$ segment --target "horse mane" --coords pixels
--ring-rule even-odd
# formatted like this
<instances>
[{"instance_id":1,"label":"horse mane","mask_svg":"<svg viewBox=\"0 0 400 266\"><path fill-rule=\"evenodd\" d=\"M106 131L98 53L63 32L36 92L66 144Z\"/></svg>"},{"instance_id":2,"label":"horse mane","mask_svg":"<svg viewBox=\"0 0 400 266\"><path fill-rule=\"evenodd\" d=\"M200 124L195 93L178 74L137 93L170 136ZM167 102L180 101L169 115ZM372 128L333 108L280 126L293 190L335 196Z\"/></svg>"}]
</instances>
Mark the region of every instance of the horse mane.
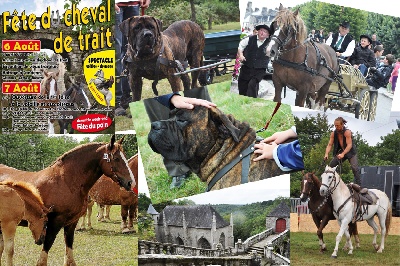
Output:
<instances>
[{"instance_id":1,"label":"horse mane","mask_svg":"<svg viewBox=\"0 0 400 266\"><path fill-rule=\"evenodd\" d=\"M40 205L44 205L42 198L37 188L33 185L29 183L18 181L11 181L5 180L7 181L0 182L0 185L5 185L10 187L14 189L18 192L22 192L23 194L28 193L33 195L34 199L40 203Z\"/></svg>"},{"instance_id":2,"label":"horse mane","mask_svg":"<svg viewBox=\"0 0 400 266\"><path fill-rule=\"evenodd\" d=\"M54 162L49 165L52 166L56 164L57 162L65 160L68 157L72 154L73 154L77 151L83 151L87 149L91 148L94 146L100 146L105 145L108 143L93 142L89 143L88 143L80 145L66 152L55 160Z\"/></svg>"},{"instance_id":3,"label":"horse mane","mask_svg":"<svg viewBox=\"0 0 400 266\"><path fill-rule=\"evenodd\" d=\"M280 29L284 26L288 26L291 27L296 30L297 35L297 39L301 44L307 37L307 29L304 22L298 12L296 16L290 9L286 8L282 8L284 9L278 11L277 15L274 20L276 21Z\"/></svg>"}]
</instances>

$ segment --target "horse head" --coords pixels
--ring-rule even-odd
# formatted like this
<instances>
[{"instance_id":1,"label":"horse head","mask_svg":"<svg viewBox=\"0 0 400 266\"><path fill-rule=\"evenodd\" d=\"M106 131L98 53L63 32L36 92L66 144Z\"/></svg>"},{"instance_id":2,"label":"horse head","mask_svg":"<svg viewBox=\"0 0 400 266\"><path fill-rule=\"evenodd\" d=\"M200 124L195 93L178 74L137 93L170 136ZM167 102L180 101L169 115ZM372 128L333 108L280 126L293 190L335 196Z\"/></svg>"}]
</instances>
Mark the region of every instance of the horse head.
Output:
<instances>
[{"instance_id":1,"label":"horse head","mask_svg":"<svg viewBox=\"0 0 400 266\"><path fill-rule=\"evenodd\" d=\"M36 244L38 245L42 245L45 239L46 233L47 232L48 214L52 212L53 210L54 205L48 208L43 205L42 206L35 220L34 221L30 221L28 226L31 231Z\"/></svg>"},{"instance_id":2,"label":"horse head","mask_svg":"<svg viewBox=\"0 0 400 266\"><path fill-rule=\"evenodd\" d=\"M89 99L86 94L84 90L84 83L81 82L79 85L75 84L72 84L72 90L70 94L70 102L76 103L79 107L83 107L86 109L90 109L91 107L91 105Z\"/></svg>"},{"instance_id":3,"label":"horse head","mask_svg":"<svg viewBox=\"0 0 400 266\"><path fill-rule=\"evenodd\" d=\"M286 50L290 50L305 40L307 35L307 31L304 23L299 14L299 8L294 12L290 11L289 9L285 8L280 4L279 10L277 15L271 24L271 26L275 30L279 29L276 34L272 35L271 42L267 50L270 54L271 57L278 56L282 52Z\"/></svg>"},{"instance_id":4,"label":"horse head","mask_svg":"<svg viewBox=\"0 0 400 266\"><path fill-rule=\"evenodd\" d=\"M49 97L58 95L57 80L58 80L60 71L58 70L55 72L49 72L47 69L43 71L43 73L44 77L41 82L41 86L42 90L41 91L41 95L44 95Z\"/></svg>"},{"instance_id":5,"label":"horse head","mask_svg":"<svg viewBox=\"0 0 400 266\"><path fill-rule=\"evenodd\" d=\"M340 181L340 177L337 173L336 171L336 167L330 168L332 167L326 166L324 173L321 176L322 179L322 183L320 189L320 194L321 196L325 196L329 193L330 195L335 189L339 183Z\"/></svg>"},{"instance_id":6,"label":"horse head","mask_svg":"<svg viewBox=\"0 0 400 266\"><path fill-rule=\"evenodd\" d=\"M310 194L314 185L312 178L313 173L307 173L303 176L301 184L301 192L300 199L303 203L304 202L310 197Z\"/></svg>"},{"instance_id":7,"label":"horse head","mask_svg":"<svg viewBox=\"0 0 400 266\"><path fill-rule=\"evenodd\" d=\"M124 138L122 138L116 142L115 139L115 135L113 135L109 143L98 148L96 152L103 152L103 158L100 164L104 175L109 177L116 182L122 187L129 191L131 190L131 186L135 186L136 184L132 171L129 167L128 162L123 151L122 144Z\"/></svg>"}]
</instances>

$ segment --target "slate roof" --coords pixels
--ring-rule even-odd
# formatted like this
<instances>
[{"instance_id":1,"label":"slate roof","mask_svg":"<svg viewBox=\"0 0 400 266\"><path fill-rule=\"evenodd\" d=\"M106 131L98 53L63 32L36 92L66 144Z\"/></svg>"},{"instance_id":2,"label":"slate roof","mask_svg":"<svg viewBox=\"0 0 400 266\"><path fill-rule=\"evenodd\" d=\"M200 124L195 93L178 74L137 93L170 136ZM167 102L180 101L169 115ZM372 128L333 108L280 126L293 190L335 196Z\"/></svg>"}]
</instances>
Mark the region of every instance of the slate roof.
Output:
<instances>
[{"instance_id":1,"label":"slate roof","mask_svg":"<svg viewBox=\"0 0 400 266\"><path fill-rule=\"evenodd\" d=\"M183 218L182 220L183 212L185 215L185 219L187 227L196 228L212 228L212 223L213 213L215 213L216 221L216 228L221 228L231 225L224 220L218 212L216 212L214 208L209 205L198 205L194 206L166 206L159 216L158 225L164 225L164 219L166 219L166 224L169 226L176 226L183 227Z\"/></svg>"},{"instance_id":2,"label":"slate roof","mask_svg":"<svg viewBox=\"0 0 400 266\"><path fill-rule=\"evenodd\" d=\"M152 204L150 204L148 208L147 213L151 215L155 215L159 214L154 208Z\"/></svg>"},{"instance_id":3,"label":"slate roof","mask_svg":"<svg viewBox=\"0 0 400 266\"><path fill-rule=\"evenodd\" d=\"M272 211L266 216L268 217L272 217L283 218L290 217L290 209L288 205L283 201L281 201L281 203Z\"/></svg>"}]
</instances>

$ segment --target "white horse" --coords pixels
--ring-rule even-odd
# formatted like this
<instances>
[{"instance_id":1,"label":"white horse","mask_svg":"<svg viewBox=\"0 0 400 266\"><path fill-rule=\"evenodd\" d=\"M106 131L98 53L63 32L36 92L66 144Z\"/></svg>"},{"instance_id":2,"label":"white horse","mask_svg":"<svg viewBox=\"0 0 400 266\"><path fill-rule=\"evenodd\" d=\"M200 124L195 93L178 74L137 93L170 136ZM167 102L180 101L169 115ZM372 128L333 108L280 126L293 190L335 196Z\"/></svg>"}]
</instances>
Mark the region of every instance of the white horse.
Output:
<instances>
[{"instance_id":1,"label":"white horse","mask_svg":"<svg viewBox=\"0 0 400 266\"><path fill-rule=\"evenodd\" d=\"M363 208L368 207L367 211L363 212L361 217L356 214L357 203L353 202L350 190L340 177L336 171L336 167L332 168L326 165L325 171L322 175L322 184L320 189L320 193L323 197L328 194L332 195L334 214L340 226L339 232L336 238L336 245L331 257L336 258L339 244L344 233L350 248L348 254L352 254L353 248L348 228L348 224L354 219L358 221L366 220L369 225L374 229L374 236L372 244L378 253L382 253L384 246L384 240L388 233L390 226L392 214L392 207L389 199L385 193L376 189L370 189L378 198L376 204L360 207ZM378 227L374 220L374 215L378 216L381 229L381 243L379 247L376 242L378 230Z\"/></svg>"}]
</instances>

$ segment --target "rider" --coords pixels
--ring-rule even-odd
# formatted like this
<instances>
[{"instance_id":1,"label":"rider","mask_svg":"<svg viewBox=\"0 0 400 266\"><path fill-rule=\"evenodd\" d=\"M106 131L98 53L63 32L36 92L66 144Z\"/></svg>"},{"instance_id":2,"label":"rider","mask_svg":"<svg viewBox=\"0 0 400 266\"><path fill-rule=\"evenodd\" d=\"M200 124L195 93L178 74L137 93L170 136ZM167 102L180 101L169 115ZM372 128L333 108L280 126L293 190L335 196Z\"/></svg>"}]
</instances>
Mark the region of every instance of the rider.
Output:
<instances>
[{"instance_id":1,"label":"rider","mask_svg":"<svg viewBox=\"0 0 400 266\"><path fill-rule=\"evenodd\" d=\"M355 183L361 186L361 181L358 164L358 159L355 145L352 138L352 132L348 129L345 126L347 122L343 117L337 117L334 122L335 130L331 133L329 142L326 148L324 160L328 160L328 155L331 150L333 145L333 158L329 164L330 167L334 167L343 162L343 160L349 160L354 177Z\"/></svg>"}]
</instances>

